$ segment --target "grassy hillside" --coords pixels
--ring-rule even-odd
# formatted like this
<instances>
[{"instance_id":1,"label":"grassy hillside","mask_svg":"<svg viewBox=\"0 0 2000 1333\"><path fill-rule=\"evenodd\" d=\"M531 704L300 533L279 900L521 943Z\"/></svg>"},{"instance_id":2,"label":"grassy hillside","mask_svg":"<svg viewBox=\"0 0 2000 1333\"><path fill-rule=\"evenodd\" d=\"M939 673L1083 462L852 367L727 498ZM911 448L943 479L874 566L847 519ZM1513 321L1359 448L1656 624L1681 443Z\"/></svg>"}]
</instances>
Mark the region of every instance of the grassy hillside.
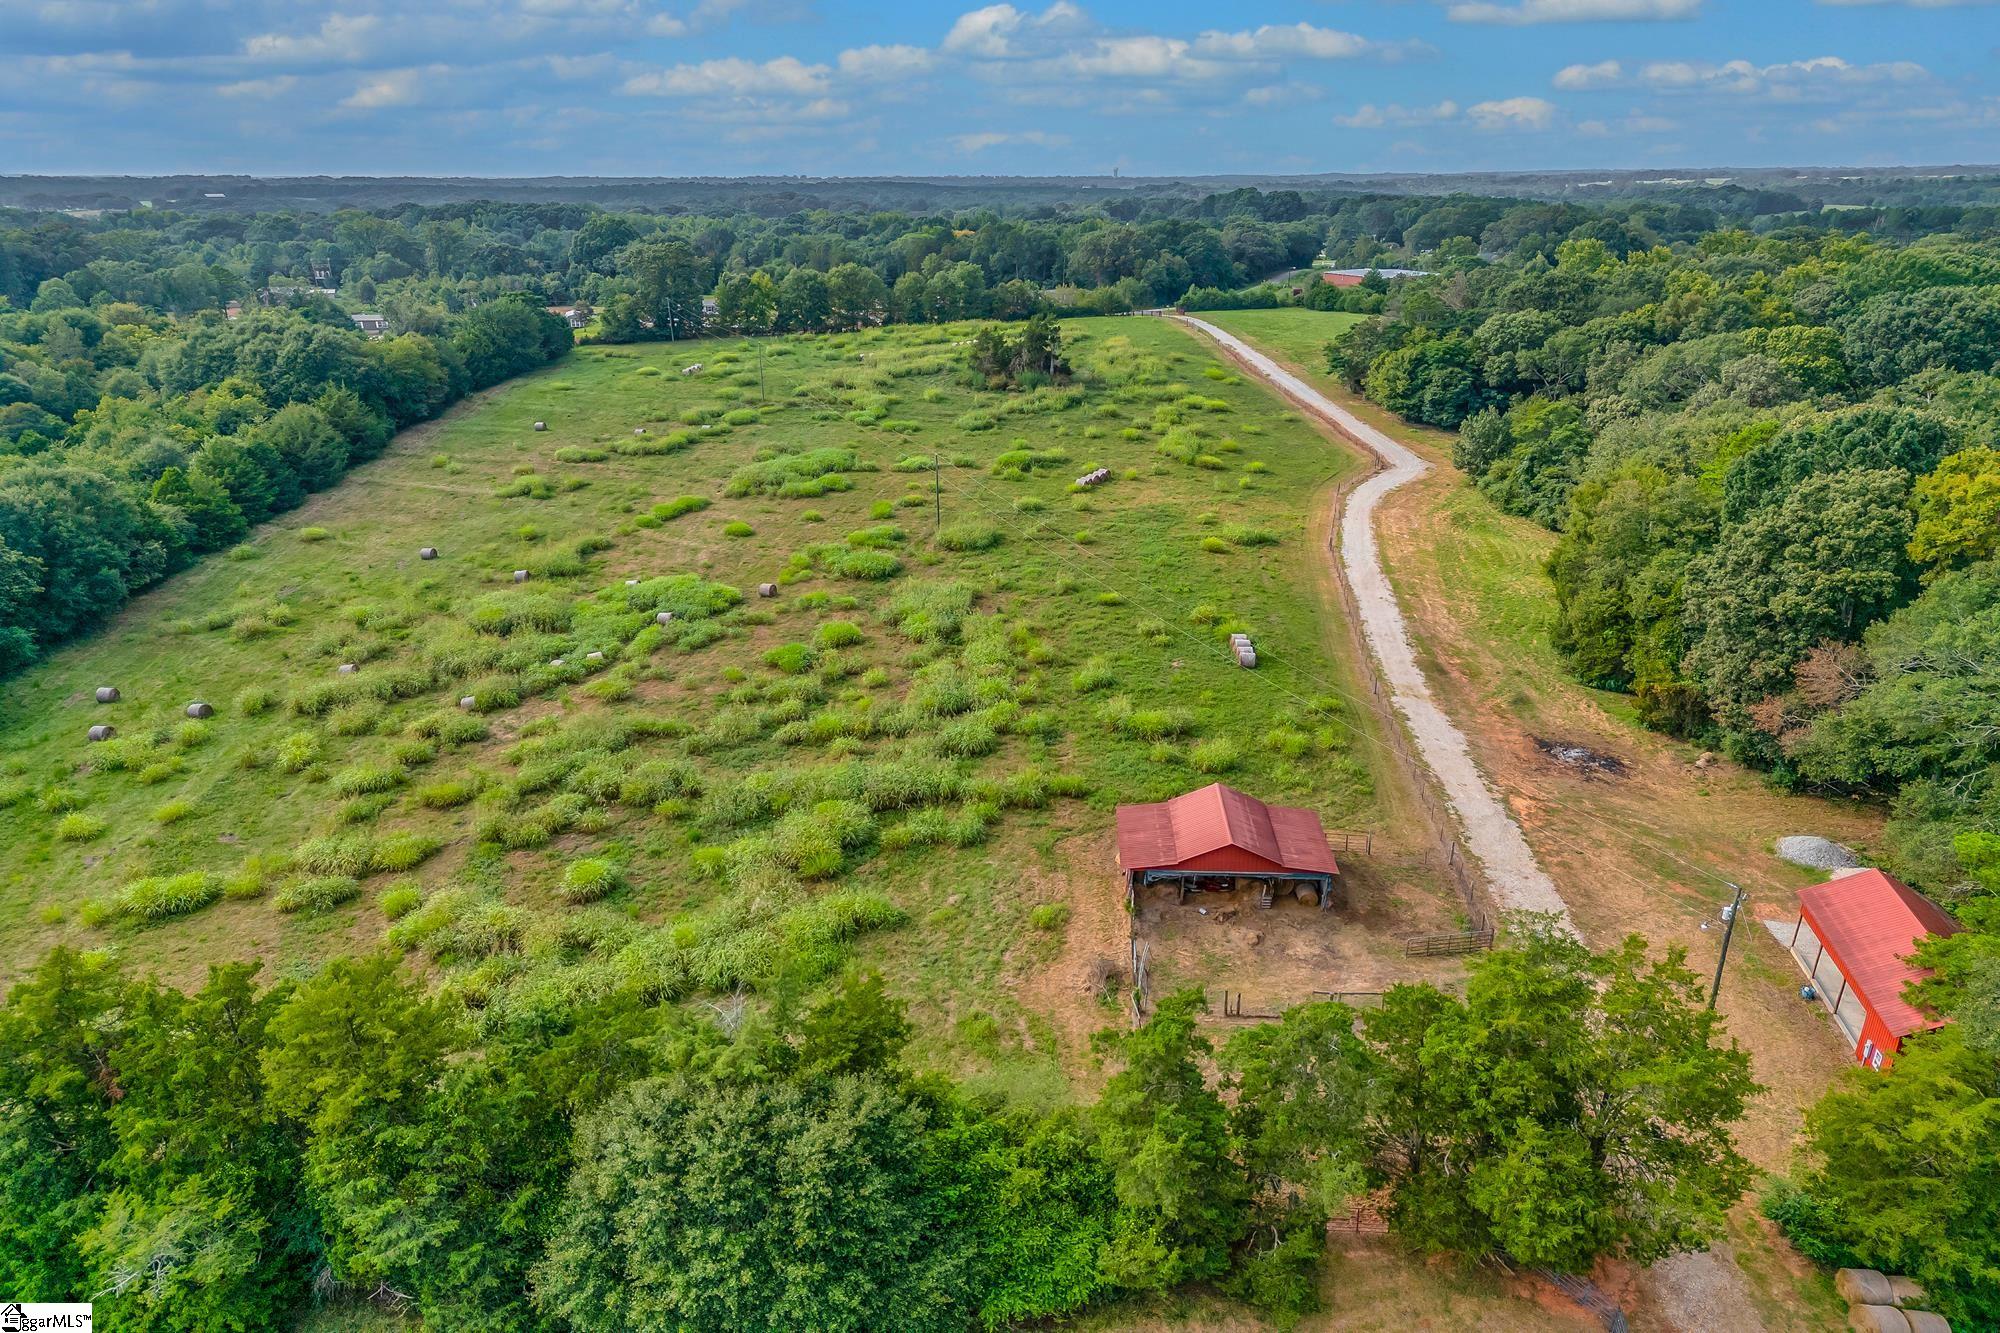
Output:
<instances>
[{"instance_id":1,"label":"grassy hillside","mask_svg":"<svg viewBox=\"0 0 2000 1333\"><path fill-rule=\"evenodd\" d=\"M1166 322L1126 319L1069 324L1077 383L1028 393L995 393L963 383L961 329L896 329L845 337L580 351L573 363L503 389L396 443L390 455L245 545L138 602L106 632L19 677L1 707L0 943L15 974L58 939L119 948L180 980L216 960L256 954L287 970L388 938L426 960L492 1022L532 1021L538 1004L635 979L667 996L754 986L782 956L830 968L854 936L929 1018L926 1037L978 1057L1049 1042L1014 1000L1015 978L1057 949L1077 895L1115 895L1104 835L1115 800L1159 798L1216 778L1321 809L1333 826L1368 825L1373 798L1312 589L1305 516L1348 459ZM1264 665L1242 672L1223 650L1233 628L1253 634ZM1071 480L1102 464L1113 479L1084 495ZM94 723L117 726L114 742L85 741ZM217 710L206 722L182 715L199 698ZM943 529L933 538L935 452Z\"/></svg>"},{"instance_id":2,"label":"grassy hillside","mask_svg":"<svg viewBox=\"0 0 2000 1333\"><path fill-rule=\"evenodd\" d=\"M1234 333L1295 368L1319 377L1325 376L1324 344L1370 317L1342 312L1312 310L1300 307L1268 309L1204 312L1199 317Z\"/></svg>"}]
</instances>

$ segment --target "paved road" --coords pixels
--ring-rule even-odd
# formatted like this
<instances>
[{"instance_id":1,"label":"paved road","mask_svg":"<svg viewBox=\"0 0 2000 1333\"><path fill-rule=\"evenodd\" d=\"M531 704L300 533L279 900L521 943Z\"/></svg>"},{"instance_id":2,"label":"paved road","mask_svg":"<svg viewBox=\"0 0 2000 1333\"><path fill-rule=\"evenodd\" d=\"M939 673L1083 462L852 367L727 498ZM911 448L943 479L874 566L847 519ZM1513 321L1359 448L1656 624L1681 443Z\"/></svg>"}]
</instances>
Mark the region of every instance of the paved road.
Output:
<instances>
[{"instance_id":1,"label":"paved road","mask_svg":"<svg viewBox=\"0 0 2000 1333\"><path fill-rule=\"evenodd\" d=\"M1496 902L1503 908L1554 913L1570 926L1568 908L1538 861L1508 809L1475 764L1465 738L1433 698L1413 651L1407 625L1382 564L1372 518L1382 497L1426 473L1430 465L1411 450L1364 421L1239 338L1201 319L1180 315L1182 321L1214 338L1269 384L1304 409L1326 420L1375 455L1383 466L1349 493L1340 523L1340 559L1358 603L1366 637L1421 755L1436 777L1461 826L1465 845L1484 866Z\"/></svg>"}]
</instances>

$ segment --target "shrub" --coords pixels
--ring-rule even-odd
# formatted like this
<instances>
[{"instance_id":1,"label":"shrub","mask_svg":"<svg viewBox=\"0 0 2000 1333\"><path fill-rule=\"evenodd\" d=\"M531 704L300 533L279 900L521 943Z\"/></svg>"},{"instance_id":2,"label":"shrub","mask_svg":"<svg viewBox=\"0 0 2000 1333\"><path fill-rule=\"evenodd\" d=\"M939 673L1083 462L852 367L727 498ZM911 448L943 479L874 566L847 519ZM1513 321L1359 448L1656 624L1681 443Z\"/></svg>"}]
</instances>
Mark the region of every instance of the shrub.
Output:
<instances>
[{"instance_id":1,"label":"shrub","mask_svg":"<svg viewBox=\"0 0 2000 1333\"><path fill-rule=\"evenodd\" d=\"M1217 536L1209 535L1202 538L1199 544L1201 550L1210 553L1227 553L1232 549L1229 543Z\"/></svg>"},{"instance_id":2,"label":"shrub","mask_svg":"<svg viewBox=\"0 0 2000 1333\"><path fill-rule=\"evenodd\" d=\"M444 845L441 839L412 832L402 832L388 835L375 844L368 868L378 872L401 872L413 869L440 851Z\"/></svg>"},{"instance_id":3,"label":"shrub","mask_svg":"<svg viewBox=\"0 0 2000 1333\"><path fill-rule=\"evenodd\" d=\"M1251 547L1275 544L1280 540L1276 534L1266 529L1242 524L1231 524L1223 526L1219 533L1223 539L1238 547Z\"/></svg>"},{"instance_id":4,"label":"shrub","mask_svg":"<svg viewBox=\"0 0 2000 1333\"><path fill-rule=\"evenodd\" d=\"M726 523L721 530L724 536L735 538L746 538L754 535L755 529L749 524L741 520L733 520Z\"/></svg>"},{"instance_id":5,"label":"shrub","mask_svg":"<svg viewBox=\"0 0 2000 1333\"><path fill-rule=\"evenodd\" d=\"M126 884L118 899L118 911L125 915L156 921L187 914L207 906L222 895L223 878L214 872L192 871L168 876L146 877Z\"/></svg>"},{"instance_id":6,"label":"shrub","mask_svg":"<svg viewBox=\"0 0 2000 1333\"><path fill-rule=\"evenodd\" d=\"M318 543L329 539L332 535L328 529L318 526L309 526L300 530L299 539L305 543Z\"/></svg>"},{"instance_id":7,"label":"shrub","mask_svg":"<svg viewBox=\"0 0 2000 1333\"><path fill-rule=\"evenodd\" d=\"M797 675L809 669L815 661L814 649L804 643L790 642L767 650L762 657L764 664L787 675Z\"/></svg>"},{"instance_id":8,"label":"shrub","mask_svg":"<svg viewBox=\"0 0 2000 1333\"><path fill-rule=\"evenodd\" d=\"M1116 676L1107 660L1102 657L1091 657L1072 676L1072 687L1080 693L1087 693L1112 687L1116 682Z\"/></svg>"},{"instance_id":9,"label":"shrub","mask_svg":"<svg viewBox=\"0 0 2000 1333\"><path fill-rule=\"evenodd\" d=\"M267 687L253 686L244 689L237 694L234 705L235 711L244 716L257 716L268 712L277 702L275 693Z\"/></svg>"},{"instance_id":10,"label":"shrub","mask_svg":"<svg viewBox=\"0 0 2000 1333\"><path fill-rule=\"evenodd\" d=\"M863 631L854 623L843 620L832 620L824 623L817 628L814 637L815 643L821 648L836 649L859 643L865 638Z\"/></svg>"},{"instance_id":11,"label":"shrub","mask_svg":"<svg viewBox=\"0 0 2000 1333\"><path fill-rule=\"evenodd\" d=\"M936 543L945 549L957 552L968 552L988 549L1000 543L1002 534L996 525L979 520L962 520L943 526L937 534Z\"/></svg>"},{"instance_id":12,"label":"shrub","mask_svg":"<svg viewBox=\"0 0 2000 1333\"><path fill-rule=\"evenodd\" d=\"M707 498L693 495L680 495L670 501L654 506L651 511L653 517L663 521L669 521L690 513L698 512L707 509L711 503Z\"/></svg>"},{"instance_id":13,"label":"shrub","mask_svg":"<svg viewBox=\"0 0 2000 1333\"><path fill-rule=\"evenodd\" d=\"M1067 904L1059 903L1045 903L1032 908L1029 914L1030 925L1035 929L1043 931L1054 931L1063 927L1070 918L1071 910Z\"/></svg>"},{"instance_id":14,"label":"shrub","mask_svg":"<svg viewBox=\"0 0 2000 1333\"><path fill-rule=\"evenodd\" d=\"M1217 774L1227 772L1237 767L1241 761L1241 754L1237 744L1226 738L1216 738L1195 744L1189 752L1189 762L1197 771L1206 774Z\"/></svg>"},{"instance_id":15,"label":"shrub","mask_svg":"<svg viewBox=\"0 0 2000 1333\"><path fill-rule=\"evenodd\" d=\"M192 801L180 797L164 802L154 810L152 817L155 822L164 826L180 822L194 813L196 808Z\"/></svg>"},{"instance_id":16,"label":"shrub","mask_svg":"<svg viewBox=\"0 0 2000 1333\"><path fill-rule=\"evenodd\" d=\"M301 844L293 855L298 867L312 874L358 876L370 873L375 849L372 839L359 835L319 837Z\"/></svg>"},{"instance_id":17,"label":"shrub","mask_svg":"<svg viewBox=\"0 0 2000 1333\"><path fill-rule=\"evenodd\" d=\"M450 809L466 805L477 796L482 784L471 778L458 778L431 783L420 787L414 793L414 799L421 807L432 809Z\"/></svg>"},{"instance_id":18,"label":"shrub","mask_svg":"<svg viewBox=\"0 0 2000 1333\"><path fill-rule=\"evenodd\" d=\"M340 796L347 797L391 791L407 780L403 769L386 765L364 765L351 766L339 772L333 777L333 791Z\"/></svg>"},{"instance_id":19,"label":"shrub","mask_svg":"<svg viewBox=\"0 0 2000 1333\"><path fill-rule=\"evenodd\" d=\"M291 879L281 886L273 899L273 904L279 911L287 913L324 911L352 900L359 895L362 887L356 878L339 875L321 875Z\"/></svg>"},{"instance_id":20,"label":"shrub","mask_svg":"<svg viewBox=\"0 0 2000 1333\"><path fill-rule=\"evenodd\" d=\"M407 880L398 880L383 889L378 898L378 907L386 919L393 922L405 917L422 903L422 892L415 882Z\"/></svg>"},{"instance_id":21,"label":"shrub","mask_svg":"<svg viewBox=\"0 0 2000 1333\"><path fill-rule=\"evenodd\" d=\"M606 859L593 857L574 861L566 868L556 891L567 904L580 905L601 899L616 889L620 881L620 877L614 865Z\"/></svg>"},{"instance_id":22,"label":"shrub","mask_svg":"<svg viewBox=\"0 0 2000 1333\"><path fill-rule=\"evenodd\" d=\"M59 841L72 842L90 841L102 835L108 827L108 822L99 816L83 812L72 812L61 817L55 824L54 835Z\"/></svg>"}]
</instances>

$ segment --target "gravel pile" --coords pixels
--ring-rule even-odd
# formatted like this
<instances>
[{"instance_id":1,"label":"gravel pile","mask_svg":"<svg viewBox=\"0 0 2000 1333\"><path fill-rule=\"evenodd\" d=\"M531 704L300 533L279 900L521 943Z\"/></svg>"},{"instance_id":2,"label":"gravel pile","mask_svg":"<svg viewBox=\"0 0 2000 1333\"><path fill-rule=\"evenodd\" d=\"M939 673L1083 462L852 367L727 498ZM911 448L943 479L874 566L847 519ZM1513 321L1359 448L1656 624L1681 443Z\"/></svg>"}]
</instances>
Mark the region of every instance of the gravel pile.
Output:
<instances>
[{"instance_id":1,"label":"gravel pile","mask_svg":"<svg viewBox=\"0 0 2000 1333\"><path fill-rule=\"evenodd\" d=\"M1822 837L1801 835L1778 838L1775 851L1783 859L1794 864L1810 868L1829 870L1857 868L1863 864L1854 852L1842 845Z\"/></svg>"}]
</instances>

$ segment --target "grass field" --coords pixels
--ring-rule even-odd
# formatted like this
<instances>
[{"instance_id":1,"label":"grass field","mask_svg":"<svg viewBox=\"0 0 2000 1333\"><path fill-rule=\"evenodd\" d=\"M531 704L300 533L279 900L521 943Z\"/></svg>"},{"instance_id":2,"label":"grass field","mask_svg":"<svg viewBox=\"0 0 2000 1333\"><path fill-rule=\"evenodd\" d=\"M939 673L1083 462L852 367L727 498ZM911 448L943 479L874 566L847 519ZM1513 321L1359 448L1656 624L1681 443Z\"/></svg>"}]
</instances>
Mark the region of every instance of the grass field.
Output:
<instances>
[{"instance_id":1,"label":"grass field","mask_svg":"<svg viewBox=\"0 0 2000 1333\"><path fill-rule=\"evenodd\" d=\"M1372 781L1306 569L1306 515L1351 460L1162 320L1071 322L1075 385L1003 394L963 383L961 329L897 329L819 339L580 350L569 363L495 391L397 442L390 455L232 551L139 600L107 630L13 680L1 712L0 944L14 976L56 940L116 948L179 981L222 959L260 955L283 974L390 938L492 1022L533 1022L540 1005L634 980L668 997L757 985L780 955L828 968L855 947L912 1000L929 1056L965 1069L1036 1063L1058 1041L1017 999L1026 975L1060 948L1071 885L1059 844L1108 829L1114 801L1158 798L1219 778L1361 828L1375 817ZM1242 672L1224 650L1238 628L1255 637L1261 668ZM1101 464L1112 479L1081 494L1071 480ZM112 743L84 740L96 722L119 729ZM197 698L217 710L203 722L182 715ZM1107 863L1086 890L1110 893Z\"/></svg>"},{"instance_id":2,"label":"grass field","mask_svg":"<svg viewBox=\"0 0 2000 1333\"><path fill-rule=\"evenodd\" d=\"M1326 376L1324 351L1325 344L1369 317L1334 311L1317 311L1299 307L1286 308L1204 312L1199 317L1256 344L1267 353L1318 380Z\"/></svg>"}]
</instances>

